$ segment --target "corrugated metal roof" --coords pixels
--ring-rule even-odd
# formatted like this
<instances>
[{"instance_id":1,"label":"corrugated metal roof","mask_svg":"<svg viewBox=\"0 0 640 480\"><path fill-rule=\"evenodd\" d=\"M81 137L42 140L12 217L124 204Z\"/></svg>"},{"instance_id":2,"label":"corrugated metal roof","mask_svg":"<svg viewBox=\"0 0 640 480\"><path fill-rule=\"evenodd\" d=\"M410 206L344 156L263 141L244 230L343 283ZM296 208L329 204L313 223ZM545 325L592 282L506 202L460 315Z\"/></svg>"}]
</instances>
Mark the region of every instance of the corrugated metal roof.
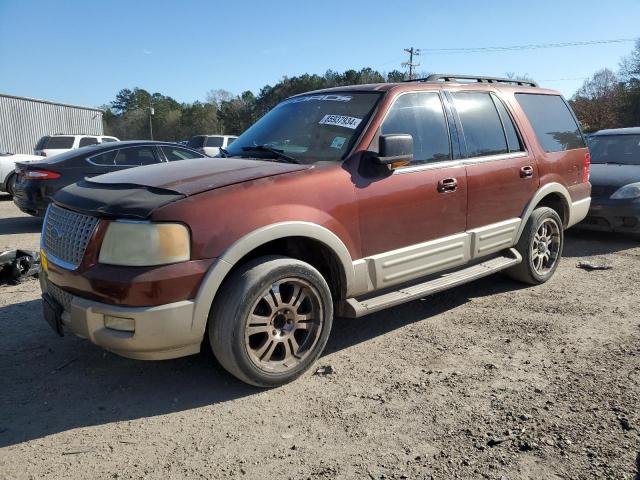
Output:
<instances>
[{"instance_id":1,"label":"corrugated metal roof","mask_svg":"<svg viewBox=\"0 0 640 480\"><path fill-rule=\"evenodd\" d=\"M104 112L105 110L94 107L89 107L71 104L56 102L28 97L17 96L8 94L4 94L0 93L0 97L4 97L41 103L81 109L96 111Z\"/></svg>"}]
</instances>

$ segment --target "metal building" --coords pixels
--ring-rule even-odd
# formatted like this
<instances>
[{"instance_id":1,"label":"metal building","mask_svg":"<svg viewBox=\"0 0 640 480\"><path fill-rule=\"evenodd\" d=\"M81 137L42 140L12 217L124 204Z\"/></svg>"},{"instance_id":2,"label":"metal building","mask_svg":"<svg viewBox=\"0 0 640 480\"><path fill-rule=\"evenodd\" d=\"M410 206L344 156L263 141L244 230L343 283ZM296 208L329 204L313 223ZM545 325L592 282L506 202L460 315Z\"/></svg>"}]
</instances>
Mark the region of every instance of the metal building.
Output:
<instances>
[{"instance_id":1,"label":"metal building","mask_svg":"<svg viewBox=\"0 0 640 480\"><path fill-rule=\"evenodd\" d=\"M42 136L56 134L82 134L103 135L102 109L64 104L29 98L0 94L0 151L31 154L37 142Z\"/></svg>"}]
</instances>

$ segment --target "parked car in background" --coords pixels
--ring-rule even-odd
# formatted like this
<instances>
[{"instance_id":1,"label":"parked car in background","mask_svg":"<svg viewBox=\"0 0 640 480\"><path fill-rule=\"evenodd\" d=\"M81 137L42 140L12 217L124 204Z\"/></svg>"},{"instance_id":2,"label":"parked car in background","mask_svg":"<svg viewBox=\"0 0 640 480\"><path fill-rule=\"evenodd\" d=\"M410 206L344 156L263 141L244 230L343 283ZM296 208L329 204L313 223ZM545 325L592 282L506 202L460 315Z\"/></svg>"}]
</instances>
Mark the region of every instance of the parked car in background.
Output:
<instances>
[{"instance_id":1,"label":"parked car in background","mask_svg":"<svg viewBox=\"0 0 640 480\"><path fill-rule=\"evenodd\" d=\"M48 135L41 138L38 142L34 149L34 154L45 157L49 157L86 146L119 141L118 138L110 136L84 135L73 135L58 134L54 135Z\"/></svg>"},{"instance_id":2,"label":"parked car in background","mask_svg":"<svg viewBox=\"0 0 640 480\"><path fill-rule=\"evenodd\" d=\"M122 142L109 142L90 146L57 155L49 159L32 162L19 162L16 166L17 175L14 190L14 202L23 212L36 216L42 216L55 193L62 188L85 178L139 166L164 163L187 159L208 158L200 152L168 142L140 141L126 141Z\"/></svg>"},{"instance_id":3,"label":"parked car in background","mask_svg":"<svg viewBox=\"0 0 640 480\"><path fill-rule=\"evenodd\" d=\"M0 152L0 190L9 193L9 195L13 195L14 185L16 177L15 169L17 162L26 163L43 160L41 156L22 154L16 154L5 152Z\"/></svg>"},{"instance_id":4,"label":"parked car in background","mask_svg":"<svg viewBox=\"0 0 640 480\"><path fill-rule=\"evenodd\" d=\"M591 230L628 233L640 239L640 127L602 130L590 135L589 142L591 162L592 203L588 214L584 221L579 224L578 228Z\"/></svg>"},{"instance_id":5,"label":"parked car in background","mask_svg":"<svg viewBox=\"0 0 640 480\"><path fill-rule=\"evenodd\" d=\"M197 150L211 157L218 155L220 153L220 149L227 149L238 136L222 135L196 135L190 139L187 146Z\"/></svg>"},{"instance_id":6,"label":"parked car in background","mask_svg":"<svg viewBox=\"0 0 640 480\"><path fill-rule=\"evenodd\" d=\"M565 230L583 219L589 209L590 195L588 152L580 128L567 102L556 91L538 88L534 83L505 79L435 75L421 81L341 87L297 95L280 103L240 136L221 157L211 162L190 160L165 166L155 165L105 175L66 187L56 195L43 224L41 285L45 318L57 333L68 330L118 354L137 359L168 359L197 353L207 341L221 365L238 378L255 386L272 387L291 381L309 369L321 353L329 337L334 316L359 317L502 271L525 283L540 284L551 279L561 258Z\"/></svg>"}]
</instances>

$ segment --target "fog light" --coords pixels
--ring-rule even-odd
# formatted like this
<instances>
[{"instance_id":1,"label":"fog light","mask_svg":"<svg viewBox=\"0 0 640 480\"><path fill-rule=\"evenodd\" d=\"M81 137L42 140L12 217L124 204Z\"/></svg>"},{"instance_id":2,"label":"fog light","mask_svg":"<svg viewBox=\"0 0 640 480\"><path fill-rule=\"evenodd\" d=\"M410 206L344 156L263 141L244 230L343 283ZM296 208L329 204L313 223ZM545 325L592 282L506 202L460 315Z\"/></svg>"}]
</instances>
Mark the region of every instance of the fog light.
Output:
<instances>
[{"instance_id":1,"label":"fog light","mask_svg":"<svg viewBox=\"0 0 640 480\"><path fill-rule=\"evenodd\" d=\"M105 327L111 329L120 331L135 332L135 323L134 319L114 316L108 315L104 315L104 321Z\"/></svg>"}]
</instances>

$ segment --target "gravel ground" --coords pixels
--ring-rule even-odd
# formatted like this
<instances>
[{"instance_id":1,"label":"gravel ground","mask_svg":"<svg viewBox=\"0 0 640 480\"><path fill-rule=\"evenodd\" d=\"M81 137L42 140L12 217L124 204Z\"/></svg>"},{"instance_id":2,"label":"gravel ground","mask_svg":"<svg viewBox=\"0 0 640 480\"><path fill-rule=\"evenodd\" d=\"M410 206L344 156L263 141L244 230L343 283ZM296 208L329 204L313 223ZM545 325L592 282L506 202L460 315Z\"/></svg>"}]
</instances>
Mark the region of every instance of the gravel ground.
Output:
<instances>
[{"instance_id":1,"label":"gravel ground","mask_svg":"<svg viewBox=\"0 0 640 480\"><path fill-rule=\"evenodd\" d=\"M613 236L575 233L568 236L564 258L553 280L543 286L526 288L499 275L361 319L337 321L326 352L317 365L334 367L331 375L307 375L286 387L265 391L246 386L224 372L208 353L165 362L143 362L119 358L75 337L57 338L41 318L37 281L30 280L15 286L0 286L0 478L290 478L295 479L340 478L407 479L420 478L571 479L612 478L640 480L640 243ZM9 200L0 198L0 248L37 248L40 222L21 215ZM609 265L612 269L588 272L575 267L581 260Z\"/></svg>"}]
</instances>

